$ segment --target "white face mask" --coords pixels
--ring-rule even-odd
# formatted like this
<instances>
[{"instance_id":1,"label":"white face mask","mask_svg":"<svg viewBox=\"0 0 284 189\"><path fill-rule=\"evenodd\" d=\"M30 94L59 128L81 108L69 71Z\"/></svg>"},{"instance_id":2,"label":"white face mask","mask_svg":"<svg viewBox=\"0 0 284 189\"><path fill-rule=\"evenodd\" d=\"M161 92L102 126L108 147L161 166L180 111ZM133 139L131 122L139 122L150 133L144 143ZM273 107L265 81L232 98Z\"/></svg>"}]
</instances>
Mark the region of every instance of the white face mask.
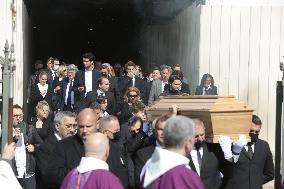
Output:
<instances>
[{"instance_id":1,"label":"white face mask","mask_svg":"<svg viewBox=\"0 0 284 189\"><path fill-rule=\"evenodd\" d=\"M54 71L58 70L59 66L60 65L54 65L53 70L56 70Z\"/></svg>"}]
</instances>

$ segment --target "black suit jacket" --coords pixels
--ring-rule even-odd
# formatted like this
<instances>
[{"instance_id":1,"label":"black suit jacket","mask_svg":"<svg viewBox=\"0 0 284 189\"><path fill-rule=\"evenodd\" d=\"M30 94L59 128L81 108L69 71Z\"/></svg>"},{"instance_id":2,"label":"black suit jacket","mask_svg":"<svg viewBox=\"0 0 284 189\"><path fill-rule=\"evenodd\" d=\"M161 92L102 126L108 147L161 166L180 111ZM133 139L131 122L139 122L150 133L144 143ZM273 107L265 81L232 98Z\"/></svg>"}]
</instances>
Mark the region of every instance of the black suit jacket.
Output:
<instances>
[{"instance_id":1,"label":"black suit jacket","mask_svg":"<svg viewBox=\"0 0 284 189\"><path fill-rule=\"evenodd\" d=\"M200 176L202 181L206 189L219 189L221 185L221 178L220 173L221 171L225 178L227 175L227 167L226 165L230 162L227 162L224 158L224 157L223 153L219 144L207 143L205 143L203 147L202 166L201 165ZM196 169L193 162L191 157L189 157L190 161L189 165L192 169L192 170L196 171Z\"/></svg>"},{"instance_id":2,"label":"black suit jacket","mask_svg":"<svg viewBox=\"0 0 284 189\"><path fill-rule=\"evenodd\" d=\"M144 81L140 78L136 76L135 77L135 83L134 87L138 88L139 89L141 94L141 99L144 101L142 102L147 104L148 101L147 96L147 91L146 82ZM122 78L119 83L119 88L122 95L123 96L124 96L128 88L133 85L132 82L132 78L126 76Z\"/></svg>"},{"instance_id":3,"label":"black suit jacket","mask_svg":"<svg viewBox=\"0 0 284 189\"><path fill-rule=\"evenodd\" d=\"M49 83L48 86L47 92L44 98L40 93L39 89L37 85L37 82L36 84L32 86L31 90L30 103L32 110L36 111L35 110L35 108L38 102L43 100L47 101L48 105L49 103L50 109L53 109L54 105L53 104L52 98L53 94L54 93L51 85ZM34 113L33 115L35 115Z\"/></svg>"},{"instance_id":4,"label":"black suit jacket","mask_svg":"<svg viewBox=\"0 0 284 189\"><path fill-rule=\"evenodd\" d=\"M85 97L86 90L85 79L85 72L84 70L80 70L78 71L77 71L75 76L73 85L73 89L75 92L75 101L78 101ZM97 90L98 85L97 84L97 80L101 77L101 73L95 69L93 69L92 74L92 90ZM81 87L84 86L84 91L78 91L78 87Z\"/></svg>"},{"instance_id":5,"label":"black suit jacket","mask_svg":"<svg viewBox=\"0 0 284 189\"><path fill-rule=\"evenodd\" d=\"M145 147L137 151L134 157L134 161L135 169L134 167L135 182L136 186L138 186L140 182L140 175L143 168L147 161L149 160L153 153L155 149L155 145L152 145Z\"/></svg>"},{"instance_id":6,"label":"black suit jacket","mask_svg":"<svg viewBox=\"0 0 284 189\"><path fill-rule=\"evenodd\" d=\"M274 166L271 152L269 146L268 142L258 139L254 146L254 154L251 160L245 148L242 151L237 162L238 163L234 163L230 170L231 170L230 177L226 185L225 189L261 189L262 185L270 181L274 178Z\"/></svg>"},{"instance_id":7,"label":"black suit jacket","mask_svg":"<svg viewBox=\"0 0 284 189\"><path fill-rule=\"evenodd\" d=\"M85 154L84 145L80 137L79 138L78 134L67 138L60 141L56 144L54 149L48 161L48 167L46 173L49 183L55 187L53 188L59 188L61 183L66 175L67 175L69 171L78 166L82 158ZM110 171L116 175L120 178L124 185L127 185L127 175L126 177L127 172L122 164L119 149L116 145L110 142L110 152L107 161Z\"/></svg>"},{"instance_id":8,"label":"black suit jacket","mask_svg":"<svg viewBox=\"0 0 284 189\"><path fill-rule=\"evenodd\" d=\"M45 189L50 188L45 184L48 183L49 178L45 176L46 170L48 166L48 159L58 141L54 134L52 135L50 135L38 148L35 153L36 161L36 169L37 185L41 188Z\"/></svg>"},{"instance_id":9,"label":"black suit jacket","mask_svg":"<svg viewBox=\"0 0 284 189\"><path fill-rule=\"evenodd\" d=\"M114 93L110 91L109 91L105 93L107 100L108 103L106 112L107 111L110 115L115 115L117 112L117 107L115 99ZM87 106L91 104L92 102L96 101L97 97L98 97L97 90L93 91L91 91L87 93L86 98L86 102L84 102Z\"/></svg>"},{"instance_id":10,"label":"black suit jacket","mask_svg":"<svg viewBox=\"0 0 284 189\"><path fill-rule=\"evenodd\" d=\"M210 88L206 91L206 95L218 95L217 91L217 87L215 86L211 86L211 88ZM197 86L196 88L195 95L203 95L203 86Z\"/></svg>"},{"instance_id":11,"label":"black suit jacket","mask_svg":"<svg viewBox=\"0 0 284 189\"><path fill-rule=\"evenodd\" d=\"M118 105L117 107L119 112L120 110L120 109L122 101L122 96L123 96L120 92L118 85L118 78L113 76L108 78L110 83L109 92L112 92L114 95L116 103Z\"/></svg>"},{"instance_id":12,"label":"black suit jacket","mask_svg":"<svg viewBox=\"0 0 284 189\"><path fill-rule=\"evenodd\" d=\"M79 165L81 159L84 155L85 154L84 150L84 146L82 141L78 135L77 133L76 135L66 138L58 142L55 146L53 151L49 157L48 160L48 166L46 170L46 174L45 174L48 179L49 185L53 186L53 188L60 188L61 183L66 175L68 174L68 172L74 168Z\"/></svg>"}]
</instances>

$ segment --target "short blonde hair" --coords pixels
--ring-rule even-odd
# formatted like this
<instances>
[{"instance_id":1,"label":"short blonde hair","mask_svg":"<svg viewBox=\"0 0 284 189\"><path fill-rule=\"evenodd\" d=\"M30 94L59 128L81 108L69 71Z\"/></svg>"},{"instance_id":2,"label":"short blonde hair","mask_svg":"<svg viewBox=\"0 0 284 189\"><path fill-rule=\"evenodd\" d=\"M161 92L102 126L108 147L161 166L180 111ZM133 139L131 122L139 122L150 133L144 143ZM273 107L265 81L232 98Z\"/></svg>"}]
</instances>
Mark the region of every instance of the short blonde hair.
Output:
<instances>
[{"instance_id":1,"label":"short blonde hair","mask_svg":"<svg viewBox=\"0 0 284 189\"><path fill-rule=\"evenodd\" d=\"M58 69L58 75L59 77L62 76L64 71L67 71L67 66L65 65L60 65Z\"/></svg>"},{"instance_id":2,"label":"short blonde hair","mask_svg":"<svg viewBox=\"0 0 284 189\"><path fill-rule=\"evenodd\" d=\"M48 103L46 102L48 101L43 100L41 101L39 101L36 106L35 111L36 109L36 115L38 115L40 110L42 110L44 106L47 106L50 110L50 107Z\"/></svg>"}]
</instances>

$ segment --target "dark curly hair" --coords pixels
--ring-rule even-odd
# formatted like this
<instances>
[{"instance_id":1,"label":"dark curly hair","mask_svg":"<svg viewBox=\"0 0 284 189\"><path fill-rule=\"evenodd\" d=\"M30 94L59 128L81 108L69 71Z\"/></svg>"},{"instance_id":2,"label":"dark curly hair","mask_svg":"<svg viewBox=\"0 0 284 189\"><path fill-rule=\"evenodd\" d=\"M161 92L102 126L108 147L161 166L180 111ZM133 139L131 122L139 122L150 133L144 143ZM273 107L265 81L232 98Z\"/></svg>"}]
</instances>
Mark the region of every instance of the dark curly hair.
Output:
<instances>
[{"instance_id":1,"label":"dark curly hair","mask_svg":"<svg viewBox=\"0 0 284 189\"><path fill-rule=\"evenodd\" d=\"M204 86L207 78L208 76L211 80L211 85L214 86L214 80L212 75L208 73L207 73L203 75L202 80L201 78L200 86Z\"/></svg>"}]
</instances>

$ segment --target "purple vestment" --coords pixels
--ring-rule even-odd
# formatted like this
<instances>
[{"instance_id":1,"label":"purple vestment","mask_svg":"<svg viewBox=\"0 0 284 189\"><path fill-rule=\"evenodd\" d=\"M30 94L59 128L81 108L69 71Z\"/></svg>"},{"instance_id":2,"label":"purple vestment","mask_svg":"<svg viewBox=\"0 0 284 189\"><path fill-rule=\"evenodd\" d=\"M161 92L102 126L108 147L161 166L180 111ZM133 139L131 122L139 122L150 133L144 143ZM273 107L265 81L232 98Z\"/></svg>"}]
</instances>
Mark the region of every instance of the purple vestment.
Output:
<instances>
[{"instance_id":1,"label":"purple vestment","mask_svg":"<svg viewBox=\"0 0 284 189\"><path fill-rule=\"evenodd\" d=\"M152 183L144 189L203 189L204 189L203 183L202 182L200 178L195 172L191 170L185 165L178 165L165 173L158 178ZM140 187L142 189L143 189L144 175Z\"/></svg>"},{"instance_id":2,"label":"purple vestment","mask_svg":"<svg viewBox=\"0 0 284 189\"><path fill-rule=\"evenodd\" d=\"M81 176L79 189L123 189L123 187L119 179L110 172L108 170L100 169L96 169L98 170L94 170L83 173ZM78 168L76 168L69 172L69 173L64 179L64 180L61 185L60 189L76 189L79 173L77 169Z\"/></svg>"}]
</instances>

